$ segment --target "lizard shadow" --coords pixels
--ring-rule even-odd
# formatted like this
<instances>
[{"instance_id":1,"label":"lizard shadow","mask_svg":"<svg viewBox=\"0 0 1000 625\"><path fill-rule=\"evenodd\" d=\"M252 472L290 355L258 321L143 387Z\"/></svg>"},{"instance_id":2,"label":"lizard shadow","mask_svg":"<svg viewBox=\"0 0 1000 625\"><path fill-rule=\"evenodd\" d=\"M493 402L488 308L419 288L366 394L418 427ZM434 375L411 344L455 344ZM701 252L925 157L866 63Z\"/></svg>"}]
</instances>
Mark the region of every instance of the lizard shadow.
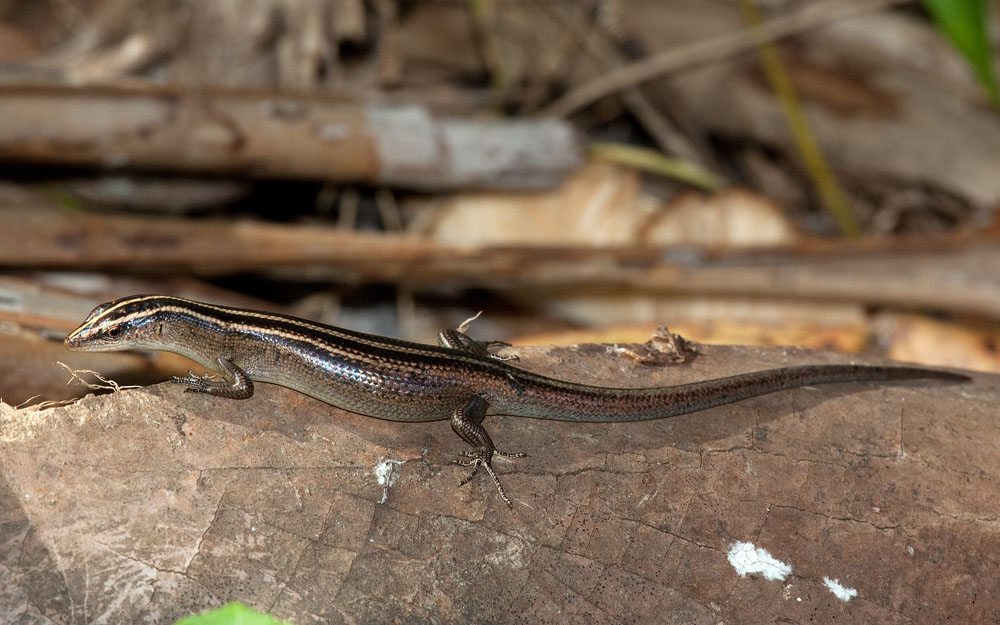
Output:
<instances>
[{"instance_id":1,"label":"lizard shadow","mask_svg":"<svg viewBox=\"0 0 1000 625\"><path fill-rule=\"evenodd\" d=\"M65 575L64 567L43 538L43 534L33 524L20 495L9 474L0 479L0 546L0 565L5 571L5 594L8 599L15 598L23 599L26 613L29 607L41 610L43 606L48 616L59 615L69 616L73 613L74 599L77 606L83 600L73 592Z\"/></svg>"},{"instance_id":2,"label":"lizard shadow","mask_svg":"<svg viewBox=\"0 0 1000 625\"><path fill-rule=\"evenodd\" d=\"M717 447L718 442L733 439L736 447L741 439L749 446L749 437L765 437L771 425L799 416L804 419L823 419L837 402L881 387L871 383L842 383L780 391L678 416L646 421L611 423L558 422L510 417L499 417L510 421L533 422L527 425L503 423L504 434L494 425L492 431L495 440L513 437L529 441L532 446L545 449L559 448L568 454L573 447L582 454L639 453L652 449L669 448L685 451L695 451ZM894 382L891 386L914 385Z\"/></svg>"}]
</instances>

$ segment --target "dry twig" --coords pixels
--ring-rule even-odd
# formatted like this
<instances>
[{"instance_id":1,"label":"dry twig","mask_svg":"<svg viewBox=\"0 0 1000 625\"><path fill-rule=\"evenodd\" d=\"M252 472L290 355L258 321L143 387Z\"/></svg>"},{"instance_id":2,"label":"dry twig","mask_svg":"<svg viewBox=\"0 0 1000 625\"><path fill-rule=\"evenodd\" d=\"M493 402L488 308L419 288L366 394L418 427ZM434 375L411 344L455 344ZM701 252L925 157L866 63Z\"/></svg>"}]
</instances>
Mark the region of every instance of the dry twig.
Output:
<instances>
[{"instance_id":1,"label":"dry twig","mask_svg":"<svg viewBox=\"0 0 1000 625\"><path fill-rule=\"evenodd\" d=\"M574 88L541 110L542 115L562 117L582 108L605 96L668 73L688 68L753 49L760 40L775 40L806 31L842 19L887 8L897 4L909 4L912 0L860 0L856 2L844 2L840 0L828 0L809 4L794 13L769 20L761 25L678 48L670 49L622 67Z\"/></svg>"}]
</instances>

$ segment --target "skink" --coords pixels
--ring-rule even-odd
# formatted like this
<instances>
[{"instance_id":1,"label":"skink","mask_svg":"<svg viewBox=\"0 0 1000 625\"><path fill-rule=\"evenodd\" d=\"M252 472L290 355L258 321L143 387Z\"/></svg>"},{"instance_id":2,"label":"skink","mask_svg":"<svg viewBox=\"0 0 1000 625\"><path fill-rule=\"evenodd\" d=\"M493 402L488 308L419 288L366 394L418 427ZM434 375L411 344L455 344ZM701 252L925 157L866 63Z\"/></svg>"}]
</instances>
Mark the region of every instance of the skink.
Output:
<instances>
[{"instance_id":1,"label":"skink","mask_svg":"<svg viewBox=\"0 0 1000 625\"><path fill-rule=\"evenodd\" d=\"M189 390L232 399L247 399L253 395L255 381L282 385L343 409L373 417L404 422L450 420L454 432L472 447L459 463L473 468L462 484L468 482L482 466L491 477L503 501L512 506L491 464L494 455L523 456L497 450L482 423L487 414L501 414L562 421L618 423L665 418L689 413L777 391L815 384L924 378L954 381L967 381L967 376L938 370L887 366L817 365L780 368L673 386L646 388L618 388L589 386L542 376L512 366L494 352L497 344L475 341L459 331L444 331L437 347L361 333L283 315L214 305L165 295L136 295L100 305L64 340L68 349L80 351L159 350L177 353L225 375L225 381L193 375L173 378Z\"/></svg>"}]
</instances>

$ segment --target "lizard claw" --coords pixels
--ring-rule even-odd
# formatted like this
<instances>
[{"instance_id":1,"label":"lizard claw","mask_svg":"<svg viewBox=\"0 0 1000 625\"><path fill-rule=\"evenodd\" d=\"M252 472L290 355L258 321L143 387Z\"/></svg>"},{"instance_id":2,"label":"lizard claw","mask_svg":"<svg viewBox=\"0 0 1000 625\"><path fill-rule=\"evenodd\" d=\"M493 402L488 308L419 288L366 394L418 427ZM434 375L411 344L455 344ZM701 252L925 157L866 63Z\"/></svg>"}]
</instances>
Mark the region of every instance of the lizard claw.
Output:
<instances>
[{"instance_id":1,"label":"lizard claw","mask_svg":"<svg viewBox=\"0 0 1000 625\"><path fill-rule=\"evenodd\" d=\"M465 485L474 478L480 468L484 468L493 481L502 500L506 503L509 508L513 509L513 504L506 494L498 477L492 468L490 460L483 451L471 452L461 452L462 456L470 458L469 460L455 460L456 464L463 466L469 466L473 467L469 475L459 481L459 486Z\"/></svg>"},{"instance_id":2,"label":"lizard claw","mask_svg":"<svg viewBox=\"0 0 1000 625\"><path fill-rule=\"evenodd\" d=\"M187 376L172 376L172 382L187 385L186 392L207 392L212 382L211 377L207 374L200 376L196 375L193 371L189 370Z\"/></svg>"},{"instance_id":3,"label":"lizard claw","mask_svg":"<svg viewBox=\"0 0 1000 625\"><path fill-rule=\"evenodd\" d=\"M508 452L495 449L492 452L496 455L507 458L523 458L528 456L527 454L519 452ZM469 458L476 458L480 456L480 454L472 451L465 450L459 452L459 455ZM471 466L472 462L456 461L456 464L464 466Z\"/></svg>"},{"instance_id":4,"label":"lizard claw","mask_svg":"<svg viewBox=\"0 0 1000 625\"><path fill-rule=\"evenodd\" d=\"M516 362L520 359L517 354L502 355L495 352L513 346L509 343L501 341L488 341L483 344L484 350L489 357L502 362Z\"/></svg>"},{"instance_id":5,"label":"lizard claw","mask_svg":"<svg viewBox=\"0 0 1000 625\"><path fill-rule=\"evenodd\" d=\"M505 362L518 361L518 355L502 355L495 352L512 346L508 343L501 341L477 341L464 333L464 323L458 330L444 330L439 334L438 341L439 345L460 351L467 352Z\"/></svg>"}]
</instances>

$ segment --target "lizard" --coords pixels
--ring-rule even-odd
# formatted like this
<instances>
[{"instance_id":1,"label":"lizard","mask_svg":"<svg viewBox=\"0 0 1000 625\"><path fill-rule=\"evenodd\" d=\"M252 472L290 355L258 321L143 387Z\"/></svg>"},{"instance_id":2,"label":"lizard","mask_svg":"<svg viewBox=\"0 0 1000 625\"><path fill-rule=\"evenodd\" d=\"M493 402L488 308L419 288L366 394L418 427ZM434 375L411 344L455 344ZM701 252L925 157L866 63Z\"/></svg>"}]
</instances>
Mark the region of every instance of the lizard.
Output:
<instances>
[{"instance_id":1,"label":"lizard","mask_svg":"<svg viewBox=\"0 0 1000 625\"><path fill-rule=\"evenodd\" d=\"M473 449L462 452L458 463L473 469L459 484L468 483L482 467L490 476L503 502L513 507L491 463L495 455L516 458L525 454L498 451L482 422L487 415L498 414L562 421L620 423L673 417L787 389L829 383L923 379L967 381L968 376L947 371L917 367L838 364L792 366L664 387L626 388L591 386L539 375L510 364L514 358L496 353L506 343L476 341L460 330L445 330L439 337L439 345L429 345L358 332L285 315L217 305L164 295L133 295L95 307L83 323L63 340L68 349L78 351L158 350L177 353L225 376L222 380L189 373L172 379L190 391L231 399L247 399L253 396L255 382L279 384L354 413L400 422L450 420L451 428Z\"/></svg>"}]
</instances>

